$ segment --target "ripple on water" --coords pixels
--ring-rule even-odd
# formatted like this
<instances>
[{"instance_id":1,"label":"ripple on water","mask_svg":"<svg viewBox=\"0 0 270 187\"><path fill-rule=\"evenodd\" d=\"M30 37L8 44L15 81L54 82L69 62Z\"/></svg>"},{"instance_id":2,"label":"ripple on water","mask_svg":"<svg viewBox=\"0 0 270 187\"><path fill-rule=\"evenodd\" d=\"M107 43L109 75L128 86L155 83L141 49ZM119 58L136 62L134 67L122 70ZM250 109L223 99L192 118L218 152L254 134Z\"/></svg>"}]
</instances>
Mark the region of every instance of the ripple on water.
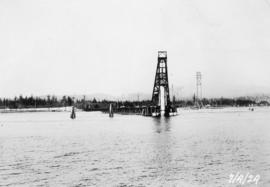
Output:
<instances>
[{"instance_id":1,"label":"ripple on water","mask_svg":"<svg viewBox=\"0 0 270 187\"><path fill-rule=\"evenodd\" d=\"M61 155L55 156L53 157L55 158L59 158L73 156L81 153L79 152L69 152Z\"/></svg>"},{"instance_id":2,"label":"ripple on water","mask_svg":"<svg viewBox=\"0 0 270 187\"><path fill-rule=\"evenodd\" d=\"M0 160L6 166L0 166L0 185L21 186L142 186L208 186L225 186L229 183L224 183L231 172L248 169L257 172L252 174L265 174L264 178L265 186L269 186L270 181L268 174L270 167L269 162L270 158L269 141L269 126L264 124L269 124L269 111L264 118L264 122L260 123L262 116L256 117L257 113L253 113L248 118L254 118L251 124L246 119L240 116L236 121L234 113L228 114L216 113L198 113L190 111L169 120L170 131L166 131L167 122L162 120L156 124L153 119L134 116L117 116L108 122L107 116L85 113L80 114L86 119L82 122L78 120L73 122L72 126L69 122L64 122L61 126L55 125L55 121L62 121L63 114L43 113L42 119L38 113L32 116L38 123L31 125L27 124L23 121L13 124L16 138L5 137L1 144L1 148L4 152ZM56 136L51 132L59 132L68 134L64 138ZM26 136L16 129L22 127L30 134ZM41 132L44 128L50 127L48 133ZM23 118L25 114L18 114L17 119ZM45 115L50 121L42 121ZM6 121L12 122L14 116ZM1 133L7 129L3 128ZM79 136L74 136L74 132ZM41 134L42 136L31 134Z\"/></svg>"}]
</instances>

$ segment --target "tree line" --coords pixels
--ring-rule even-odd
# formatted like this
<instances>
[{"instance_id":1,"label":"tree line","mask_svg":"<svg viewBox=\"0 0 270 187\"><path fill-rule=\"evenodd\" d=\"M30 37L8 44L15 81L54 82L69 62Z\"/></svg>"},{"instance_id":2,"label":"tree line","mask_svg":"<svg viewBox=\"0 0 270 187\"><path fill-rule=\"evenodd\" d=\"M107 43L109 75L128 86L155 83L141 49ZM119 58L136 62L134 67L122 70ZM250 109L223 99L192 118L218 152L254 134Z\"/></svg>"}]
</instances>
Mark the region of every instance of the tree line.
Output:
<instances>
[{"instance_id":1,"label":"tree line","mask_svg":"<svg viewBox=\"0 0 270 187\"><path fill-rule=\"evenodd\" d=\"M21 95L12 99L4 98L0 98L0 108L8 108L12 109L25 108L37 108L54 107L58 107L75 106L82 109L91 110L95 110L104 109L108 107L111 102L115 107L128 107L145 106L149 106L152 104L151 100L137 101L121 101L99 100L99 101L94 98L91 100L86 100L85 98L81 99L76 99L76 101L73 97L67 96L63 96L61 99L51 95L47 95L46 97L37 97L31 96L29 97ZM254 99L246 97L232 98L226 98L220 97L222 98L215 98L207 99L209 98L204 98L198 101L194 98L193 99L177 100L173 99L172 104L178 107L190 107L194 106L199 103L200 106L223 107L221 106L240 106L263 105L268 105L269 107L269 102L265 101L257 102Z\"/></svg>"},{"instance_id":2,"label":"tree line","mask_svg":"<svg viewBox=\"0 0 270 187\"><path fill-rule=\"evenodd\" d=\"M256 102L255 99L247 97L230 98L226 98L220 97L222 98L215 98L207 99L209 98L204 98L198 101L194 98L190 100L184 100L176 101L176 105L180 107L189 107L193 106L197 103L202 106L220 107L231 106L252 106L261 105L268 106L270 105L268 101L262 101Z\"/></svg>"},{"instance_id":3,"label":"tree line","mask_svg":"<svg viewBox=\"0 0 270 187\"><path fill-rule=\"evenodd\" d=\"M19 97L14 97L13 99L7 98L0 98L0 108L8 108L12 109L25 108L35 108L54 107L59 107L72 106L74 103L74 99L69 96L64 96L60 99L57 98L57 97L49 95L45 97L37 97L31 96L29 97L20 95Z\"/></svg>"}]
</instances>

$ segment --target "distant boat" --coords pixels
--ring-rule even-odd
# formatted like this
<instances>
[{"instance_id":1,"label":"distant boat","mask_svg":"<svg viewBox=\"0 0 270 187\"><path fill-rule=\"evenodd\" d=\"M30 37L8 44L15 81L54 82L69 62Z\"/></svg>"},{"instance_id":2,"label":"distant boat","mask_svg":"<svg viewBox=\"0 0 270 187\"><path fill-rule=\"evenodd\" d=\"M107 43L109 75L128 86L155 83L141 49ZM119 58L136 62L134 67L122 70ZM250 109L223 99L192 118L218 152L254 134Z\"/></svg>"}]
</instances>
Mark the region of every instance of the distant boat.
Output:
<instances>
[{"instance_id":1,"label":"distant boat","mask_svg":"<svg viewBox=\"0 0 270 187\"><path fill-rule=\"evenodd\" d=\"M75 119L76 118L75 107L73 105L72 109L71 114L70 118L71 116L71 119Z\"/></svg>"}]
</instances>

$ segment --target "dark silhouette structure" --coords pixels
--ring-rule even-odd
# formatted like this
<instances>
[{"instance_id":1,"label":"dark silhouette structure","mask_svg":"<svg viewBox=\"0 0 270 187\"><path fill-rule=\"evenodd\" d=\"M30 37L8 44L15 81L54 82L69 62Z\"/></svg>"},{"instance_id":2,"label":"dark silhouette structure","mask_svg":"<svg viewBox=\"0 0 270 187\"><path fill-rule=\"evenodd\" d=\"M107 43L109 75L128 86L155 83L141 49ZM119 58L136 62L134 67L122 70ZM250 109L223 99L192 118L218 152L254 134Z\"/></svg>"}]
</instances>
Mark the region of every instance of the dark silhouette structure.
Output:
<instances>
[{"instance_id":1,"label":"dark silhouette structure","mask_svg":"<svg viewBox=\"0 0 270 187\"><path fill-rule=\"evenodd\" d=\"M165 51L159 51L158 54L158 60L155 78L152 96L152 103L156 106L162 107L161 106L161 102L164 98L165 112L164 115L168 117L171 109L171 105L169 91L168 71L167 66L167 52ZM161 92L161 88L163 87L164 91L164 95L162 96ZM165 97L163 98L160 97L164 97L163 96Z\"/></svg>"},{"instance_id":2,"label":"dark silhouette structure","mask_svg":"<svg viewBox=\"0 0 270 187\"><path fill-rule=\"evenodd\" d=\"M73 105L72 109L71 114L70 118L71 116L71 119L75 119L76 118L75 107Z\"/></svg>"},{"instance_id":3,"label":"dark silhouette structure","mask_svg":"<svg viewBox=\"0 0 270 187\"><path fill-rule=\"evenodd\" d=\"M113 105L111 103L109 106L109 117L113 117L114 116L113 109Z\"/></svg>"}]
</instances>

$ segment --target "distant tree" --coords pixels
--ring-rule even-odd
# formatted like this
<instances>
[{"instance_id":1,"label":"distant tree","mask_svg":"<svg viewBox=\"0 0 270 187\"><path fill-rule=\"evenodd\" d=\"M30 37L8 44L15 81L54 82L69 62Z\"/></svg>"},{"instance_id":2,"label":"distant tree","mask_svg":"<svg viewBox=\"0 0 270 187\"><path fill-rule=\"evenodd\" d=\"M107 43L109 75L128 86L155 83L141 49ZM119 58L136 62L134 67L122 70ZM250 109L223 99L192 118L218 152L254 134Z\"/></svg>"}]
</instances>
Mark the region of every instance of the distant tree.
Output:
<instances>
[{"instance_id":1,"label":"distant tree","mask_svg":"<svg viewBox=\"0 0 270 187\"><path fill-rule=\"evenodd\" d=\"M72 106L73 102L72 98L68 96L67 101L68 106Z\"/></svg>"},{"instance_id":2,"label":"distant tree","mask_svg":"<svg viewBox=\"0 0 270 187\"><path fill-rule=\"evenodd\" d=\"M67 105L67 101L66 96L63 96L61 102L62 106L66 106Z\"/></svg>"},{"instance_id":3,"label":"distant tree","mask_svg":"<svg viewBox=\"0 0 270 187\"><path fill-rule=\"evenodd\" d=\"M95 109L98 109L99 107L98 103L97 105L96 103L94 106Z\"/></svg>"},{"instance_id":4,"label":"distant tree","mask_svg":"<svg viewBox=\"0 0 270 187\"><path fill-rule=\"evenodd\" d=\"M196 101L196 95L194 93L193 98L193 103L197 102Z\"/></svg>"}]
</instances>

